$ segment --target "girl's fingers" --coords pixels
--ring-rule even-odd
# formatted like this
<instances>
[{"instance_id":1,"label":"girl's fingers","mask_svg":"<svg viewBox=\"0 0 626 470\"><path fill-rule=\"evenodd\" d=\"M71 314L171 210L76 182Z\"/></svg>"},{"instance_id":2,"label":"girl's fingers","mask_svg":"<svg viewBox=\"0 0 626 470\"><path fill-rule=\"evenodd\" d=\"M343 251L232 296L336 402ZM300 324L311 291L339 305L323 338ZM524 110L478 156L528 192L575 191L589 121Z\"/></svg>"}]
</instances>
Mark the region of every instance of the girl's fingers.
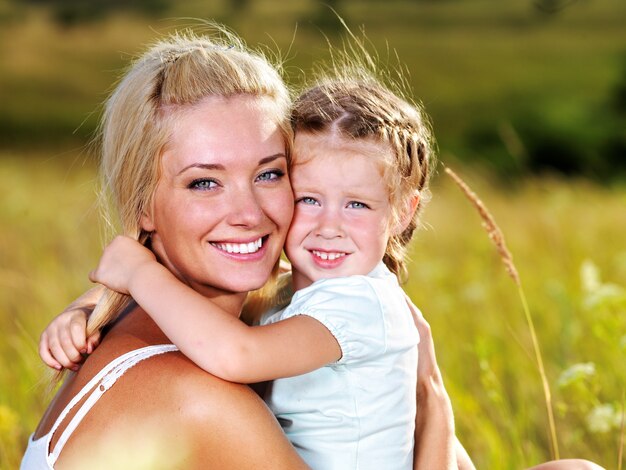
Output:
<instances>
[{"instance_id":1,"label":"girl's fingers","mask_svg":"<svg viewBox=\"0 0 626 470\"><path fill-rule=\"evenodd\" d=\"M74 370L78 370L78 364L71 360L66 353L64 345L58 340L60 339L53 336L49 338L49 348L50 352L56 361L64 367L68 369ZM76 355L80 356L77 350ZM71 344L71 348L75 349Z\"/></svg>"},{"instance_id":2,"label":"girl's fingers","mask_svg":"<svg viewBox=\"0 0 626 470\"><path fill-rule=\"evenodd\" d=\"M82 360L81 350L75 346L71 330L71 322L67 329L62 329L59 338L60 344L65 354L70 361L75 364L80 363Z\"/></svg>"},{"instance_id":3,"label":"girl's fingers","mask_svg":"<svg viewBox=\"0 0 626 470\"><path fill-rule=\"evenodd\" d=\"M45 331L40 338L39 347L39 354L43 362L48 366L57 370L61 370L62 366L59 362L55 360L51 353L49 349L49 345L47 335Z\"/></svg>"},{"instance_id":4,"label":"girl's fingers","mask_svg":"<svg viewBox=\"0 0 626 470\"><path fill-rule=\"evenodd\" d=\"M96 347L100 344L100 333L99 331L91 335L87 340L87 354L91 354Z\"/></svg>"},{"instance_id":5,"label":"girl's fingers","mask_svg":"<svg viewBox=\"0 0 626 470\"><path fill-rule=\"evenodd\" d=\"M73 362L69 360L67 356L59 344L51 344L49 349L52 356L63 368L71 369L74 370L76 366Z\"/></svg>"},{"instance_id":6,"label":"girl's fingers","mask_svg":"<svg viewBox=\"0 0 626 470\"><path fill-rule=\"evenodd\" d=\"M86 317L82 316L84 317L79 318L75 318L70 322L69 327L71 340L74 347L81 354L87 353L86 328ZM69 357L76 361L77 358L73 357Z\"/></svg>"}]
</instances>

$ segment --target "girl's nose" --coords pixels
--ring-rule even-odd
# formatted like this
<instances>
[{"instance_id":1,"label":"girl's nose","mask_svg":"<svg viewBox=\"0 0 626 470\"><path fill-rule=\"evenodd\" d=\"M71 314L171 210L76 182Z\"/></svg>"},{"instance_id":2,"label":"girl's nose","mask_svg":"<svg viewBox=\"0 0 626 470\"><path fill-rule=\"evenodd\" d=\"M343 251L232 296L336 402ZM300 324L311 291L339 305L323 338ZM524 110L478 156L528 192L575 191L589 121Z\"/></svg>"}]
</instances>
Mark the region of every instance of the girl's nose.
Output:
<instances>
[{"instance_id":1,"label":"girl's nose","mask_svg":"<svg viewBox=\"0 0 626 470\"><path fill-rule=\"evenodd\" d=\"M342 217L339 211L328 209L324 209L320 215L318 222L317 235L327 239L342 237L344 236L343 223Z\"/></svg>"}]
</instances>

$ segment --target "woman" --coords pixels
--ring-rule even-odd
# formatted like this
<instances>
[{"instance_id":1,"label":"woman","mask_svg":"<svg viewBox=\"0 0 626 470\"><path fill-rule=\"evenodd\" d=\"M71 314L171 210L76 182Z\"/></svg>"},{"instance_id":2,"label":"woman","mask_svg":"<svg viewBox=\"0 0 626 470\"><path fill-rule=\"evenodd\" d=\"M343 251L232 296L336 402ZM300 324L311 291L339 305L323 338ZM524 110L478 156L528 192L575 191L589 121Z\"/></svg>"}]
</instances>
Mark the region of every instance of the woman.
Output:
<instances>
[{"instance_id":1,"label":"woman","mask_svg":"<svg viewBox=\"0 0 626 470\"><path fill-rule=\"evenodd\" d=\"M103 175L126 233L139 238L148 237L160 260L183 280L237 316L248 291L264 286L277 262L292 214L292 195L287 173L291 136L288 122L289 96L276 70L262 57L249 52L231 35L222 42L176 36L157 45L134 65L108 100L102 125ZM222 381L202 371L180 354L163 348L147 352L159 354L124 372L124 377L99 398L79 424L69 424L83 400L50 432L62 412L87 383L117 357L147 346L169 344L168 339L138 307L131 305L108 331L101 344L76 375L69 377L58 392L29 443L22 468L66 468L95 462L109 468L136 466L134 462L120 463L119 456L138 448L141 439L157 447L163 467L208 468L305 468L262 401L247 387ZM219 249L219 243L246 243L261 238L263 247L252 255L235 257ZM93 321L105 324L118 315L116 299L104 299L93 314ZM220 182L202 178L209 167L224 175ZM95 388L97 393L111 385L113 378Z\"/></svg>"}]
</instances>

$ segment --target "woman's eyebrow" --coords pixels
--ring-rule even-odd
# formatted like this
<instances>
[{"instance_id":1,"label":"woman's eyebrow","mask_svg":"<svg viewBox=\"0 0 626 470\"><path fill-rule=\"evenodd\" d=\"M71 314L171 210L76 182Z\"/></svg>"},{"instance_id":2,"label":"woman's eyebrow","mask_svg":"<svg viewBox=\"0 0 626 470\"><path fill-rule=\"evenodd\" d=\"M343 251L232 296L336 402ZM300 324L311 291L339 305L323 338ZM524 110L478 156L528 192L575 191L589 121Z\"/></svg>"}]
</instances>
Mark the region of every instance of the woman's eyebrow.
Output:
<instances>
[{"instance_id":1,"label":"woman's eyebrow","mask_svg":"<svg viewBox=\"0 0 626 470\"><path fill-rule=\"evenodd\" d=\"M187 170L193 168L197 168L209 170L218 170L225 171L225 167L221 164L201 163L193 163L180 170L177 174L177 176L181 174ZM282 158L286 159L286 155L282 153L278 153L267 157L262 158L259 162L259 166L269 163L277 159Z\"/></svg>"},{"instance_id":2,"label":"woman's eyebrow","mask_svg":"<svg viewBox=\"0 0 626 470\"><path fill-rule=\"evenodd\" d=\"M177 176L181 174L187 170L191 168L196 168L212 170L225 170L224 166L220 164L200 163L194 163L185 167L177 173Z\"/></svg>"},{"instance_id":3,"label":"woman's eyebrow","mask_svg":"<svg viewBox=\"0 0 626 470\"><path fill-rule=\"evenodd\" d=\"M261 159L260 161L259 159L259 166L262 165L269 163L279 158L285 158L286 160L286 155L283 153L279 153Z\"/></svg>"}]
</instances>

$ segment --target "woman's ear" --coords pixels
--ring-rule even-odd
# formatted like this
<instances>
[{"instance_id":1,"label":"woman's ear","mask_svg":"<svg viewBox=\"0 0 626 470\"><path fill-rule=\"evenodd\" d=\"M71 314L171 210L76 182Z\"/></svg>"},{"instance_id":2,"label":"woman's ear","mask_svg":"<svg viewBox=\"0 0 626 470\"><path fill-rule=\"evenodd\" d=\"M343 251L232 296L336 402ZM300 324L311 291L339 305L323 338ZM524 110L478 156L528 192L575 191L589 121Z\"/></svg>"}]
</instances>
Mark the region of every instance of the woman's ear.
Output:
<instances>
[{"instance_id":1,"label":"woman's ear","mask_svg":"<svg viewBox=\"0 0 626 470\"><path fill-rule=\"evenodd\" d=\"M406 202L405 206L399 219L397 223L394 231L394 235L398 235L402 233L407 227L411 221L417 209L420 200L420 196L418 191L416 191Z\"/></svg>"},{"instance_id":2,"label":"woman's ear","mask_svg":"<svg viewBox=\"0 0 626 470\"><path fill-rule=\"evenodd\" d=\"M155 226L152 214L147 212L143 212L140 219L140 226L143 231L150 233L155 231Z\"/></svg>"}]
</instances>

